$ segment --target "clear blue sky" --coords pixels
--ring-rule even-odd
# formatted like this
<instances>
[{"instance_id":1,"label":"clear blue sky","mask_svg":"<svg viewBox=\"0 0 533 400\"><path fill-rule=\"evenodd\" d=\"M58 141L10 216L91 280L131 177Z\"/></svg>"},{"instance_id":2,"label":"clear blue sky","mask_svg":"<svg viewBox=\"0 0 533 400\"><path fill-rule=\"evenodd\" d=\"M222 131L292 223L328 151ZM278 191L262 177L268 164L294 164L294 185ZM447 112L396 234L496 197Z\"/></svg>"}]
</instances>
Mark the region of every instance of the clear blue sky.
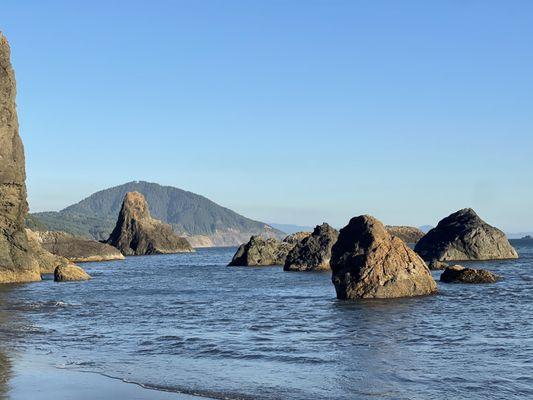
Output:
<instances>
[{"instance_id":1,"label":"clear blue sky","mask_svg":"<svg viewBox=\"0 0 533 400\"><path fill-rule=\"evenodd\" d=\"M456 209L471 206L486 220L508 231L533 230L533 1L225 1L60 1L2 0L0 28L10 39L18 81L21 133L26 146L30 206L33 211L58 210L96 191L132 180L146 180L171 185L202 194L245 215L263 221L312 225L325 221L341 227L352 216L368 212L391 224L433 224Z\"/></svg>"}]
</instances>

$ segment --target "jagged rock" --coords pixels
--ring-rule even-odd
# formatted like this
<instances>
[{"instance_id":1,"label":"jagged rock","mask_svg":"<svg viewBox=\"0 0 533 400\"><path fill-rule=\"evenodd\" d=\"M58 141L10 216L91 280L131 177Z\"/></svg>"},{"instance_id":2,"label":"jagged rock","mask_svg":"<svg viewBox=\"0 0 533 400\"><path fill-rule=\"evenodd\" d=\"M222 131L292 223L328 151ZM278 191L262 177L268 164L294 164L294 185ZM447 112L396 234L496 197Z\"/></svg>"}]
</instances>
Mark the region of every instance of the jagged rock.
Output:
<instances>
[{"instance_id":1,"label":"jagged rock","mask_svg":"<svg viewBox=\"0 0 533 400\"><path fill-rule=\"evenodd\" d=\"M423 260L400 239L391 235L380 221L370 216L366 215L352 218L347 226L341 229L337 241L332 249L332 257L330 263L332 271L332 279L339 299L380 298L391 298L434 294L437 290L436 284Z\"/></svg>"},{"instance_id":2,"label":"jagged rock","mask_svg":"<svg viewBox=\"0 0 533 400\"><path fill-rule=\"evenodd\" d=\"M33 233L44 249L57 256L61 256L72 262L93 262L125 259L122 253L116 248L107 244L88 239L76 237L63 232L51 231L39 232Z\"/></svg>"},{"instance_id":3,"label":"jagged rock","mask_svg":"<svg viewBox=\"0 0 533 400\"><path fill-rule=\"evenodd\" d=\"M73 264L59 266L55 269L54 274L54 279L56 282L77 281L83 281L91 279L91 276L88 274L81 268Z\"/></svg>"},{"instance_id":4,"label":"jagged rock","mask_svg":"<svg viewBox=\"0 0 533 400\"><path fill-rule=\"evenodd\" d=\"M401 239L407 243L416 243L425 235L423 231L418 228L409 226L393 226L387 225L386 228L390 234L397 237Z\"/></svg>"},{"instance_id":5,"label":"jagged rock","mask_svg":"<svg viewBox=\"0 0 533 400\"><path fill-rule=\"evenodd\" d=\"M440 221L436 227L428 232L415 246L415 251L425 260L455 261L464 260L476 260L509 259L518 258L518 254L511 245L503 232L485 222L471 209L467 208L458 211Z\"/></svg>"},{"instance_id":6,"label":"jagged rock","mask_svg":"<svg viewBox=\"0 0 533 400\"><path fill-rule=\"evenodd\" d=\"M287 255L284 266L284 271L302 271L325 270L329 270L330 266L331 250L338 237L338 231L326 223L321 224L323 225L316 226L312 234L300 239L292 250Z\"/></svg>"},{"instance_id":7,"label":"jagged rock","mask_svg":"<svg viewBox=\"0 0 533 400\"><path fill-rule=\"evenodd\" d=\"M291 245L295 245L299 243L303 240L307 238L311 235L311 232L297 232L290 234L285 237L282 242L287 243Z\"/></svg>"},{"instance_id":8,"label":"jagged rock","mask_svg":"<svg viewBox=\"0 0 533 400\"><path fill-rule=\"evenodd\" d=\"M0 283L37 281L41 279L37 256L29 248L28 241L24 227L24 221L28 211L26 196L25 176L25 162L23 145L18 130L18 121L15 101L16 93L16 85L15 76L10 61L10 49L6 38L0 32Z\"/></svg>"},{"instance_id":9,"label":"jagged rock","mask_svg":"<svg viewBox=\"0 0 533 400\"><path fill-rule=\"evenodd\" d=\"M143 195L137 192L128 192L124 199L117 223L107 242L109 244L117 248L125 255L134 255L165 254L194 251L186 239L177 235L173 230L171 226L151 217L146 200Z\"/></svg>"},{"instance_id":10,"label":"jagged rock","mask_svg":"<svg viewBox=\"0 0 533 400\"><path fill-rule=\"evenodd\" d=\"M258 235L252 236L248 242L240 246L228 266L257 266L284 265L286 257L298 242L311 234L307 232L299 232L287 236L283 241L272 238L265 238Z\"/></svg>"},{"instance_id":11,"label":"jagged rock","mask_svg":"<svg viewBox=\"0 0 533 400\"><path fill-rule=\"evenodd\" d=\"M476 269L466 268L462 266L458 265L453 265L455 266L447 267L441 275L440 280L441 282L450 283L494 283L501 279L501 277L489 271L482 269Z\"/></svg>"},{"instance_id":12,"label":"jagged rock","mask_svg":"<svg viewBox=\"0 0 533 400\"><path fill-rule=\"evenodd\" d=\"M442 270L448 267L448 264L445 262L437 260L431 260L427 265L430 270Z\"/></svg>"}]
</instances>

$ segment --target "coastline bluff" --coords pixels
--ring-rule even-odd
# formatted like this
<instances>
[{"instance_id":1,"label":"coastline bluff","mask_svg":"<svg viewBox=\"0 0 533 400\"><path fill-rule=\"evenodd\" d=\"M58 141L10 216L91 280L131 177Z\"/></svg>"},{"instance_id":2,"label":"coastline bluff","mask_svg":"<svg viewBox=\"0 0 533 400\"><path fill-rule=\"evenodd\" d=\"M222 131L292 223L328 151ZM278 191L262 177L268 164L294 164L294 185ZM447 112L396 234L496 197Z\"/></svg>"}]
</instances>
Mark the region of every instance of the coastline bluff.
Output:
<instances>
[{"instance_id":1,"label":"coastline bluff","mask_svg":"<svg viewBox=\"0 0 533 400\"><path fill-rule=\"evenodd\" d=\"M310 232L298 232L285 237L282 241L272 238L265 238L259 235L252 236L248 242L240 246L228 266L261 266L284 265L288 254L297 244L310 235Z\"/></svg>"},{"instance_id":2,"label":"coastline bluff","mask_svg":"<svg viewBox=\"0 0 533 400\"><path fill-rule=\"evenodd\" d=\"M106 243L115 247L125 255L135 255L168 254L184 252L193 252L194 250L186 239L177 235L173 230L171 226L151 217L146 200L142 194L138 192L129 192L125 195L116 225L109 238Z\"/></svg>"},{"instance_id":3,"label":"coastline bluff","mask_svg":"<svg viewBox=\"0 0 533 400\"><path fill-rule=\"evenodd\" d=\"M332 271L332 281L334 285L339 299L390 298L428 295L437 292L436 284L423 260L402 240L390 234L382 223L372 216L364 215L351 218L348 225L340 230L338 239L332 249L332 257L330 263Z\"/></svg>"},{"instance_id":4,"label":"coastline bluff","mask_svg":"<svg viewBox=\"0 0 533 400\"><path fill-rule=\"evenodd\" d=\"M456 212L441 220L436 227L429 231L415 246L415 251L424 259L428 261L436 260L443 261L508 259L518 258L517 252L511 245L503 232L485 222L469 207Z\"/></svg>"},{"instance_id":5,"label":"coastline bluff","mask_svg":"<svg viewBox=\"0 0 533 400\"><path fill-rule=\"evenodd\" d=\"M10 60L10 49L7 39L0 31L0 283L28 282L41 280L41 273L53 273L56 268L69 266L68 260L54 256L41 247L33 237L29 238L26 232L24 220L28 213L24 148L19 133L18 118L16 108L16 84L15 75Z\"/></svg>"}]
</instances>

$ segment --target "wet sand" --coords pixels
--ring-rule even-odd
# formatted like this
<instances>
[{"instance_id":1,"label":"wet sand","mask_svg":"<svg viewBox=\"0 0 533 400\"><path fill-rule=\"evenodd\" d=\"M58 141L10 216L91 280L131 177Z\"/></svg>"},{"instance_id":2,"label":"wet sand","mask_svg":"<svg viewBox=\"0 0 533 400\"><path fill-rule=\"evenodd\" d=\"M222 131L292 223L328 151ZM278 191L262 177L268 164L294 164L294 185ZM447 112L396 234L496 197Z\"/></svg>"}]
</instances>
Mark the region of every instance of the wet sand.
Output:
<instances>
[{"instance_id":1,"label":"wet sand","mask_svg":"<svg viewBox=\"0 0 533 400\"><path fill-rule=\"evenodd\" d=\"M8 381L3 383L7 386L0 393L0 397L15 400L37 399L42 400L114 400L118 399L139 400L202 400L207 398L144 388L137 384L128 382L94 373L77 371L59 368L47 364L41 360L26 356L21 359L11 361Z\"/></svg>"}]
</instances>

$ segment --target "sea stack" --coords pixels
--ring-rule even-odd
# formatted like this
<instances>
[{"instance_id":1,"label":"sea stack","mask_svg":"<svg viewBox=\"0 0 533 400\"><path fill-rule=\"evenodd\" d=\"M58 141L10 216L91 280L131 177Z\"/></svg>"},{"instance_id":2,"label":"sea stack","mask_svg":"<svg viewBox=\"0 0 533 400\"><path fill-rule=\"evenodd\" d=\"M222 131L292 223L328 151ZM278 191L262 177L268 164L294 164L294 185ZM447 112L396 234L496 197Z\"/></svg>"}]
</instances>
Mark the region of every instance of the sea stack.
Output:
<instances>
[{"instance_id":1,"label":"sea stack","mask_svg":"<svg viewBox=\"0 0 533 400\"><path fill-rule=\"evenodd\" d=\"M517 252L510 244L504 233L500 230L486 223L470 207L458 211L440 221L437 226L428 232L415 246L415 251L424 259L429 261L433 260L446 261L477 260L508 259L518 258Z\"/></svg>"},{"instance_id":2,"label":"sea stack","mask_svg":"<svg viewBox=\"0 0 533 400\"><path fill-rule=\"evenodd\" d=\"M265 238L259 235L252 236L248 242L239 247L232 260L228 265L231 266L261 266L284 265L288 254L299 242L309 236L310 232L297 232L286 237L281 241L274 238Z\"/></svg>"},{"instance_id":3,"label":"sea stack","mask_svg":"<svg viewBox=\"0 0 533 400\"><path fill-rule=\"evenodd\" d=\"M415 244L425 235L423 231L418 228L409 226L391 226L387 225L386 228L390 234L397 237L401 239L405 242Z\"/></svg>"},{"instance_id":4,"label":"sea stack","mask_svg":"<svg viewBox=\"0 0 533 400\"><path fill-rule=\"evenodd\" d=\"M312 271L329 270L330 266L331 250L338 237L338 231L326 223L316 226L312 234L300 241L287 255L284 266L284 271Z\"/></svg>"},{"instance_id":5,"label":"sea stack","mask_svg":"<svg viewBox=\"0 0 533 400\"><path fill-rule=\"evenodd\" d=\"M170 253L190 252L194 251L186 239L177 235L173 230L171 226L151 217L146 200L142 194L138 192L128 192L125 196L116 225L107 242L118 249L125 255L172 254Z\"/></svg>"},{"instance_id":6,"label":"sea stack","mask_svg":"<svg viewBox=\"0 0 533 400\"><path fill-rule=\"evenodd\" d=\"M330 263L332 271L332 279L339 299L388 298L406 297L432 294L437 291L436 284L423 260L400 239L391 235L382 223L372 216L365 215L352 218L347 226L341 229L337 241L332 249L332 257Z\"/></svg>"},{"instance_id":7,"label":"sea stack","mask_svg":"<svg viewBox=\"0 0 533 400\"><path fill-rule=\"evenodd\" d=\"M25 162L23 145L19 134L18 120L15 101L16 93L16 85L15 76L10 61L10 47L5 37L0 31L0 283L39 281L41 278L39 265L37 257L30 249L24 226L24 221L28 211L25 181Z\"/></svg>"}]
</instances>

